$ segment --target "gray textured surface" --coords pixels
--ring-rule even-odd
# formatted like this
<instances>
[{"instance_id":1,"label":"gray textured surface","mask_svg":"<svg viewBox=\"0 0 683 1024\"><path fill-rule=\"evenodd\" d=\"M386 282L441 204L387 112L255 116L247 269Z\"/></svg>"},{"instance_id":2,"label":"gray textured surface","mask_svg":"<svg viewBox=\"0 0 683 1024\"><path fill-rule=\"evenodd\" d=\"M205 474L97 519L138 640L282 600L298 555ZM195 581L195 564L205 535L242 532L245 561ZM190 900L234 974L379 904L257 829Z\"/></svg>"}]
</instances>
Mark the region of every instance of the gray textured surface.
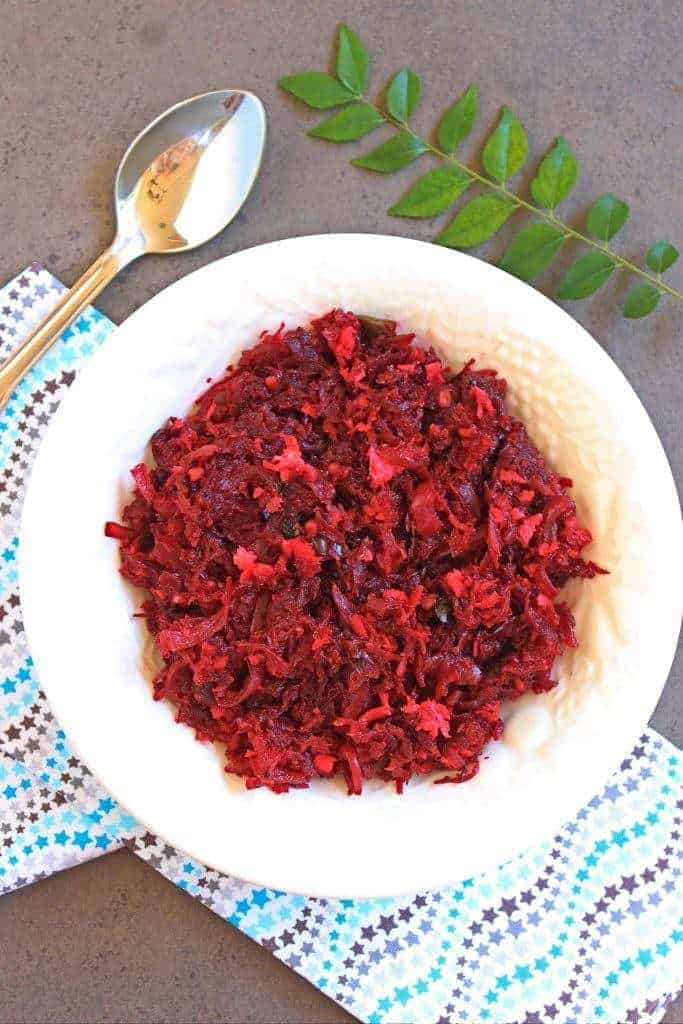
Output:
<instances>
[{"instance_id":1,"label":"gray textured surface","mask_svg":"<svg viewBox=\"0 0 683 1024\"><path fill-rule=\"evenodd\" d=\"M322 231L359 230L428 236L430 226L392 220L384 211L416 173L412 169L390 178L372 177L348 166L349 151L306 140L307 114L276 92L279 75L326 65L335 24L343 17L361 33L376 54L375 82L407 62L426 77L426 95L416 122L427 131L436 113L473 79L482 83L482 126L492 124L498 104L510 103L526 123L533 153L540 153L561 130L582 157L582 183L566 212L578 217L590 197L610 189L631 200L633 215L619 242L627 255L639 259L643 247L664 235L683 242L681 20L666 0L506 2L317 2L261 0L239 4L172 0L1 0L0 89L4 115L0 144L0 278L5 279L36 257L70 283L109 240L112 224L109 186L119 158L131 137L167 105L207 89L237 85L255 90L267 104L270 136L261 177L251 200L230 231L194 255L146 261L130 269L102 298L101 309L118 321L162 287L209 260L264 240ZM0 948L3 952L0 1023L13 1021L343 1021L346 1015L264 952L123 852L4 898L0 906ZM576 307L577 316L614 357L637 390L657 427L679 483L683 478L680 420L683 397L681 366L681 309L667 303L658 315L639 325L619 320L613 312L627 285L616 277L598 298ZM679 744L683 739L680 656L652 723ZM683 1022L683 1001L666 1016L669 1024ZM671 273L672 284L683 285L682 265Z\"/></svg>"}]
</instances>

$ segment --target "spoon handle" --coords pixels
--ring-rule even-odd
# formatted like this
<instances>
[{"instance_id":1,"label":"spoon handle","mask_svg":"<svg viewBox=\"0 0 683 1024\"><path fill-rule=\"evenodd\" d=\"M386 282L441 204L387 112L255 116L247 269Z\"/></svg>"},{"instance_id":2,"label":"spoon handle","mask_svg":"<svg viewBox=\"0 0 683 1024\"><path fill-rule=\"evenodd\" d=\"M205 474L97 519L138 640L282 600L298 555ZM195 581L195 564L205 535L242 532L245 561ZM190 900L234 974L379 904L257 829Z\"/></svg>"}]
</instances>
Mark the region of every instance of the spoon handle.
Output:
<instances>
[{"instance_id":1,"label":"spoon handle","mask_svg":"<svg viewBox=\"0 0 683 1024\"><path fill-rule=\"evenodd\" d=\"M118 273L125 266L141 253L139 249L126 246L116 240L60 299L55 307L29 334L17 351L13 353L0 369L0 411L5 407L14 389L33 366L77 317Z\"/></svg>"}]
</instances>

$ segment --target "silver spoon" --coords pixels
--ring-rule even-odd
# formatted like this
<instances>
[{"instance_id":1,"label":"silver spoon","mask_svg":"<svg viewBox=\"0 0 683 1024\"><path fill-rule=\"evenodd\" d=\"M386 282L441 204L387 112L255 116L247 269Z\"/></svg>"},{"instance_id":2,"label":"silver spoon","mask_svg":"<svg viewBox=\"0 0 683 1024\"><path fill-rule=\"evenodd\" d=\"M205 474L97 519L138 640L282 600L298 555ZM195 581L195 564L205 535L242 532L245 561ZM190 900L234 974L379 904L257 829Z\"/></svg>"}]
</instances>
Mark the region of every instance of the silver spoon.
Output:
<instances>
[{"instance_id":1,"label":"silver spoon","mask_svg":"<svg viewBox=\"0 0 683 1024\"><path fill-rule=\"evenodd\" d=\"M132 143L122 158L115 180L116 234L111 246L99 257L0 369L0 410L4 407L15 387L67 327L123 268L142 254L186 252L211 239L233 220L250 192L259 170L265 141L266 123L264 108L256 95L240 90L222 90L201 95L173 106L149 125Z\"/></svg>"}]
</instances>

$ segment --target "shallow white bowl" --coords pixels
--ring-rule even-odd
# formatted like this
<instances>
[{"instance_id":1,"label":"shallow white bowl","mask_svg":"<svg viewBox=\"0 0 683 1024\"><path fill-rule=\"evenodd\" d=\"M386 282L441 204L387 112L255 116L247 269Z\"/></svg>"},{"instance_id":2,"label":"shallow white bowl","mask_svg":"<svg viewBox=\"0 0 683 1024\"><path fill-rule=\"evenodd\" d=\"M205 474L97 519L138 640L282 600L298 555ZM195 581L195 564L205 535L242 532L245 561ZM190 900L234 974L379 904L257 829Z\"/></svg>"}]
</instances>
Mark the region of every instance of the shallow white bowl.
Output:
<instances>
[{"instance_id":1,"label":"shallow white bowl","mask_svg":"<svg viewBox=\"0 0 683 1024\"><path fill-rule=\"evenodd\" d=\"M380 235L327 235L271 243L220 260L179 281L132 314L81 374L50 426L36 462L24 508L21 549L21 593L28 636L40 681L74 748L117 799L147 827L209 866L264 885L314 895L379 896L438 886L494 866L556 830L601 786L647 722L670 670L680 618L682 529L677 496L665 455L644 409L618 368L570 316L533 289L484 262L422 242ZM558 688L510 707L505 737L491 749L477 778L462 786L433 786L428 779L410 784L401 798L388 785L370 785L359 799L330 782L278 797L265 790L248 792L224 774L219 751L196 742L190 730L174 723L170 705L153 702L143 664L144 629L131 616L138 598L117 577L118 545L103 538L103 522L117 517L131 486L128 469L142 458L149 436L170 414L183 415L209 376L215 376L266 328L295 325L334 306L393 319L434 345L457 367L470 356L498 369L509 381L511 404L553 466L572 479L580 516L596 537L589 556L610 569L610 575L565 590L577 619L580 648L557 661Z\"/></svg>"}]
</instances>

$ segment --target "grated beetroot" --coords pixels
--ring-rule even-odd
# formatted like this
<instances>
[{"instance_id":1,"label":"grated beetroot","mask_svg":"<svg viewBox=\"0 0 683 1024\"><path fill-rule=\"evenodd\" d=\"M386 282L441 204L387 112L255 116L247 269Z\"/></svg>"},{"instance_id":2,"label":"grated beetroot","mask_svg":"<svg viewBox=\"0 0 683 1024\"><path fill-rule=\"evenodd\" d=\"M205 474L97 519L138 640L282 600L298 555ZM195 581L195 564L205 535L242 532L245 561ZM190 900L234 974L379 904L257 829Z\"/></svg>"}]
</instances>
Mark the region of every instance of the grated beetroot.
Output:
<instances>
[{"instance_id":1,"label":"grated beetroot","mask_svg":"<svg viewBox=\"0 0 683 1024\"><path fill-rule=\"evenodd\" d=\"M457 375L393 324L335 310L306 327L264 334L200 399L186 419L171 418L151 439L154 468L134 467L135 495L123 514L124 525L107 524L106 533L120 542L123 577L149 592L142 609L165 665L154 682L154 696L174 702L178 721L193 726L198 739L226 744L226 770L244 777L247 788L267 786L276 792L307 786L312 777L343 773L350 794L360 794L364 778L392 781L399 792L411 777L446 769L444 781L463 782L475 775L485 746L502 735L501 702L552 689L551 668L562 648L576 645L572 613L557 595L569 577L591 577L602 570L580 556L592 536L577 520L574 503L565 490L572 482L551 472L519 422L505 410L506 383L492 371L467 364Z\"/></svg>"}]
</instances>

